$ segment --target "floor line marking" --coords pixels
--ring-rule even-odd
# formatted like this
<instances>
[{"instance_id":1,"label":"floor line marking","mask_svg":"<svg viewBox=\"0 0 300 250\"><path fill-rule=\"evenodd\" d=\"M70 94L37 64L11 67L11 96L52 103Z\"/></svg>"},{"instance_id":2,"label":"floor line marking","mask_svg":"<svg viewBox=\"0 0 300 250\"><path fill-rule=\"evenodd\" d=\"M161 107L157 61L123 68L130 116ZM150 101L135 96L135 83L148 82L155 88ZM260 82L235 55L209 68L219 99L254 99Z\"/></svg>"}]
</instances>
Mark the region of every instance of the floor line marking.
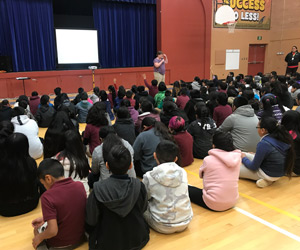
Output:
<instances>
[{"instance_id":1,"label":"floor line marking","mask_svg":"<svg viewBox=\"0 0 300 250\"><path fill-rule=\"evenodd\" d=\"M240 208L236 207L233 208L240 213L245 215L250 218L255 220L260 223L282 234L286 236L299 242L300 242L300 237L285 230L275 225L260 218Z\"/></svg>"},{"instance_id":2,"label":"floor line marking","mask_svg":"<svg viewBox=\"0 0 300 250\"><path fill-rule=\"evenodd\" d=\"M298 221L300 221L300 217L295 215L291 213L276 207L267 203L250 196L246 194L239 192L240 196L241 196L252 201L268 208L273 210L277 212L285 215L289 217ZM197 177L199 177L200 176L193 172L192 171L186 170L186 172L193 175Z\"/></svg>"},{"instance_id":3,"label":"floor line marking","mask_svg":"<svg viewBox=\"0 0 300 250\"><path fill-rule=\"evenodd\" d=\"M195 173L185 169L186 172L193 175L197 177L199 177L199 175Z\"/></svg>"},{"instance_id":4,"label":"floor line marking","mask_svg":"<svg viewBox=\"0 0 300 250\"><path fill-rule=\"evenodd\" d=\"M291 213L276 207L265 202L259 200L255 198L240 192L239 191L240 196L241 196L248 199L253 201L257 203L273 210L277 212L285 215L289 217L298 221L300 221L300 217L297 216Z\"/></svg>"}]
</instances>

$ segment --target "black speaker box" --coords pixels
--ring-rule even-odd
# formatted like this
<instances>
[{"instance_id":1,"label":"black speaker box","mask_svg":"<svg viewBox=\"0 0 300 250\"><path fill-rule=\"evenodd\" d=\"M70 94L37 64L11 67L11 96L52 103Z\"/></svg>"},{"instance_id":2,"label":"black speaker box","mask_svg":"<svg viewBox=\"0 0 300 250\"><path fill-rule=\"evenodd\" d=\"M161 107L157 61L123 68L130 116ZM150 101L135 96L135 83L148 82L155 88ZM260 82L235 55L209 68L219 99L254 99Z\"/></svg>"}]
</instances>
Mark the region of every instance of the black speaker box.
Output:
<instances>
[{"instance_id":1,"label":"black speaker box","mask_svg":"<svg viewBox=\"0 0 300 250\"><path fill-rule=\"evenodd\" d=\"M0 56L0 70L4 70L8 72L12 72L13 71L12 60L10 56Z\"/></svg>"}]
</instances>

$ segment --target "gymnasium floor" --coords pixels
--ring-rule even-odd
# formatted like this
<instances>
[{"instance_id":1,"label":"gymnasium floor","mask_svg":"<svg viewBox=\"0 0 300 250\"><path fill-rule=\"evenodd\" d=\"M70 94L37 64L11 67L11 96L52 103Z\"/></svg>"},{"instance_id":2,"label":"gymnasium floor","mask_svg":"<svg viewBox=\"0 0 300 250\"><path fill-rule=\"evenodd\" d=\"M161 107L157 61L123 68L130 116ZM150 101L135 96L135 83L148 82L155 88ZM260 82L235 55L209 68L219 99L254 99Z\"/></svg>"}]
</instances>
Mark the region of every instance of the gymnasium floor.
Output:
<instances>
[{"instance_id":1,"label":"gymnasium floor","mask_svg":"<svg viewBox=\"0 0 300 250\"><path fill-rule=\"evenodd\" d=\"M282 249L292 250L300 249L300 192L295 192L300 189L300 177L294 177L290 180L284 177L272 185L263 189L257 188L254 182L246 180L239 180L239 186L240 198L235 208L224 212L212 212L192 204L194 216L187 230L181 233L170 235L164 235L151 230L149 242L144 249L146 250L203 249L243 249L252 249L263 250L268 249L277 250ZM8 218L0 216L0 250L12 250L10 249L23 250L32 249L31 241L33 236L31 224L32 220L42 215L40 204L37 208L31 212L20 216ZM202 163L202 160L195 160L193 164L185 168L188 175L189 184L202 188L202 181L198 176L198 170ZM88 249L88 243L81 245L78 249ZM44 137L45 129L40 129L40 136ZM84 130L85 124L80 124L80 131ZM41 159L36 160L39 163Z\"/></svg>"},{"instance_id":2,"label":"gymnasium floor","mask_svg":"<svg viewBox=\"0 0 300 250\"><path fill-rule=\"evenodd\" d=\"M254 182L246 180L239 180L239 186L240 198L235 208L224 212L213 212L192 204L194 216L189 226L184 232L171 235L164 235L151 230L150 237L150 241L144 249L149 250L200 249L256 249L260 250L270 249L274 250L281 249L295 250L300 248L300 193L294 191L300 189L300 178L295 177L290 180L284 177L267 188L261 189L257 188ZM26 250L32 249L31 241L33 236L31 224L32 220L42 215L40 204L37 208L31 212L27 214L15 217L8 218L0 216L0 250L22 249ZM193 164L185 168L188 175L189 184L202 188L202 181L198 176L198 170L202 163L202 160L195 160ZM88 249L88 243L81 245L78 249ZM43 137L46 129L40 129L40 136ZM84 130L84 124L80 124L80 131ZM39 163L41 159L36 160Z\"/></svg>"}]
</instances>

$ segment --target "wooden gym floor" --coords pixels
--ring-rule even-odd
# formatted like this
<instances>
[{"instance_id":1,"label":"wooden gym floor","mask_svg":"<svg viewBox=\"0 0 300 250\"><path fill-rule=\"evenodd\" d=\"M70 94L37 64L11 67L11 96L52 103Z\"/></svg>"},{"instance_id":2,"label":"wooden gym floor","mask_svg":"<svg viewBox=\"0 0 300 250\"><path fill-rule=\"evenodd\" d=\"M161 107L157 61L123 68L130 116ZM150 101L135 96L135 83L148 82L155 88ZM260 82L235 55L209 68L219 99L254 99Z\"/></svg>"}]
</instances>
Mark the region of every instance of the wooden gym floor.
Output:
<instances>
[{"instance_id":1,"label":"wooden gym floor","mask_svg":"<svg viewBox=\"0 0 300 250\"><path fill-rule=\"evenodd\" d=\"M300 177L295 177L290 180L284 177L267 188L261 189L257 188L254 182L246 180L239 180L239 186L240 198L235 208L224 212L212 212L192 204L194 216L188 228L184 232L171 235L164 235L151 230L149 242L144 249L149 250L200 249L256 249L260 250L270 249L274 250L281 249L295 250L300 248L300 193L296 191L300 189ZM31 212L24 215L8 218L0 216L0 249L3 250L23 250L32 249L31 241L33 236L31 224L32 220L42 215L40 203L37 208ZM188 175L189 184L202 188L202 181L198 176L198 170L203 160L195 160L193 164L185 168ZM78 249L88 249L88 243L81 245ZM46 129L40 129L40 137L44 135ZM84 124L80 124L80 130L84 131ZM39 163L41 159L36 160Z\"/></svg>"},{"instance_id":2,"label":"wooden gym floor","mask_svg":"<svg viewBox=\"0 0 300 250\"><path fill-rule=\"evenodd\" d=\"M164 235L151 230L150 239L144 250L172 250L176 249L185 250L211 249L212 250L220 249L231 250L240 249L244 250L248 249L265 250L269 249L276 250L295 250L300 249L300 191L300 177L294 177L290 180L284 177L272 185L263 189L257 188L254 182L246 180L239 180L239 186L240 198L235 208L229 210L225 212L212 212L192 204L194 216L188 228L184 232L171 235ZM32 249L31 241L33 236L31 221L36 218L42 216L40 203L36 209L24 215L8 218L0 216L0 250L26 250ZM198 176L198 171L203 161L195 159L193 164L185 168L188 175L189 184L202 188L202 181ZM77 249L88 249L88 242L81 246ZM44 137L46 129L40 129L40 136ZM80 130L83 131L86 125L80 123ZM37 160L38 164L42 159Z\"/></svg>"}]
</instances>

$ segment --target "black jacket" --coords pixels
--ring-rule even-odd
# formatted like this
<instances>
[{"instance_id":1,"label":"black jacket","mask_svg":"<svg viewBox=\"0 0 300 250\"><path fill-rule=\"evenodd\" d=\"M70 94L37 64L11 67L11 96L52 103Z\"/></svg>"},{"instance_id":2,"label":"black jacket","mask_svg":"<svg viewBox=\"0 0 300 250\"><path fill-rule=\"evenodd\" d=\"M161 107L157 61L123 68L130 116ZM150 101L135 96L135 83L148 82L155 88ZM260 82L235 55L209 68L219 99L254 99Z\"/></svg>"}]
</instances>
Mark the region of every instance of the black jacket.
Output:
<instances>
[{"instance_id":1,"label":"black jacket","mask_svg":"<svg viewBox=\"0 0 300 250\"><path fill-rule=\"evenodd\" d=\"M288 53L285 58L285 60L288 64L288 66L298 66L298 64L300 60L300 54L298 51L294 53L296 54L293 56L292 52Z\"/></svg>"},{"instance_id":2,"label":"black jacket","mask_svg":"<svg viewBox=\"0 0 300 250\"><path fill-rule=\"evenodd\" d=\"M146 97L148 101L150 101L154 106L154 102L155 102L153 97L149 95L147 91L142 91L144 92L140 92L135 95L135 101L136 99L135 108L137 111L139 107L139 102L140 98L145 97Z\"/></svg>"},{"instance_id":3,"label":"black jacket","mask_svg":"<svg viewBox=\"0 0 300 250\"><path fill-rule=\"evenodd\" d=\"M137 179L128 177L128 175L113 175L106 180L94 183L94 189L88 198L86 210L86 230L89 234L89 249L114 250L137 250L143 248L149 240L149 228L142 214L147 210L147 194L145 186Z\"/></svg>"},{"instance_id":4,"label":"black jacket","mask_svg":"<svg viewBox=\"0 0 300 250\"><path fill-rule=\"evenodd\" d=\"M132 118L117 118L115 123L113 126L118 136L127 141L128 141L132 146L136 138L135 133L135 127Z\"/></svg>"},{"instance_id":5,"label":"black jacket","mask_svg":"<svg viewBox=\"0 0 300 250\"><path fill-rule=\"evenodd\" d=\"M298 175L300 175L300 134L297 133L297 137L294 140L294 148L296 157L295 158L295 163L293 172L297 174Z\"/></svg>"},{"instance_id":6,"label":"black jacket","mask_svg":"<svg viewBox=\"0 0 300 250\"><path fill-rule=\"evenodd\" d=\"M216 129L216 126L214 122L211 118L208 118L204 126L202 126L201 122L202 121L198 119L192 122L189 126L187 130L193 137L193 154L194 158L202 159L208 155L208 151L213 148L212 147L212 137Z\"/></svg>"},{"instance_id":7,"label":"black jacket","mask_svg":"<svg viewBox=\"0 0 300 250\"><path fill-rule=\"evenodd\" d=\"M0 122L2 121L6 121L4 120L10 121L12 117L12 111L11 107L7 107L5 106L1 108L0 111Z\"/></svg>"},{"instance_id":8,"label":"black jacket","mask_svg":"<svg viewBox=\"0 0 300 250\"><path fill-rule=\"evenodd\" d=\"M39 128L40 127L49 127L50 124L52 120L54 115L56 112L54 108L49 106L50 105L41 105L40 108L39 107L35 116L36 119L38 123Z\"/></svg>"},{"instance_id":9,"label":"black jacket","mask_svg":"<svg viewBox=\"0 0 300 250\"><path fill-rule=\"evenodd\" d=\"M199 102L204 102L202 98L194 98L190 100L189 100L186 105L184 109L185 113L186 113L190 123L194 121L195 119L196 121L195 109L195 105Z\"/></svg>"}]
</instances>

